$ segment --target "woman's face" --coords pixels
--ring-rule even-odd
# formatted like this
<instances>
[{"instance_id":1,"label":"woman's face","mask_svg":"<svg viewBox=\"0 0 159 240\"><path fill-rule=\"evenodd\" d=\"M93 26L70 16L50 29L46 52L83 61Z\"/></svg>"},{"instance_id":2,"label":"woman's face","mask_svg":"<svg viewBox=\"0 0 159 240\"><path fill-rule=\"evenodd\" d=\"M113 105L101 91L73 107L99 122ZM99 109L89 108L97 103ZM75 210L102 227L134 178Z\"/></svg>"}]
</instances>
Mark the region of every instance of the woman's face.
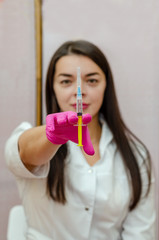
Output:
<instances>
[{"instance_id":1,"label":"woman's face","mask_svg":"<svg viewBox=\"0 0 159 240\"><path fill-rule=\"evenodd\" d=\"M53 85L54 91L61 111L76 111L76 107L77 85L77 67L80 67L81 71L81 87L83 106L83 113L88 113L92 115L92 117L97 117L98 113L103 101L104 93L106 86L106 81L104 72L100 68L96 63L86 56L82 55L77 55L69 55L61 57L57 62L55 67L55 71Z\"/></svg>"}]
</instances>

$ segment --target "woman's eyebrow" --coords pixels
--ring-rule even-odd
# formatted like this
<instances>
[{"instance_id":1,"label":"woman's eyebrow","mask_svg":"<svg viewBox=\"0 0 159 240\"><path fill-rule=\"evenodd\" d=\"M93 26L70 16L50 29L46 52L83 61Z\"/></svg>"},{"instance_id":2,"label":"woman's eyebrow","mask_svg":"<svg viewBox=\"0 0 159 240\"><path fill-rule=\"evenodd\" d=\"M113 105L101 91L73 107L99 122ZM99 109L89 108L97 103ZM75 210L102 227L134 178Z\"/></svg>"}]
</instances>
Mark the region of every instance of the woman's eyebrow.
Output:
<instances>
[{"instance_id":1,"label":"woman's eyebrow","mask_svg":"<svg viewBox=\"0 0 159 240\"><path fill-rule=\"evenodd\" d=\"M65 73L61 73L57 76L60 77L58 76L71 77L73 76L70 74Z\"/></svg>"},{"instance_id":2,"label":"woman's eyebrow","mask_svg":"<svg viewBox=\"0 0 159 240\"><path fill-rule=\"evenodd\" d=\"M97 72L94 72L86 74L87 77L97 75L101 75Z\"/></svg>"},{"instance_id":3,"label":"woman's eyebrow","mask_svg":"<svg viewBox=\"0 0 159 240\"><path fill-rule=\"evenodd\" d=\"M70 77L74 77L72 76L74 75L65 73L61 73L57 76L60 77L58 76ZM101 75L97 72L94 72L86 74L86 77L97 75Z\"/></svg>"}]
</instances>

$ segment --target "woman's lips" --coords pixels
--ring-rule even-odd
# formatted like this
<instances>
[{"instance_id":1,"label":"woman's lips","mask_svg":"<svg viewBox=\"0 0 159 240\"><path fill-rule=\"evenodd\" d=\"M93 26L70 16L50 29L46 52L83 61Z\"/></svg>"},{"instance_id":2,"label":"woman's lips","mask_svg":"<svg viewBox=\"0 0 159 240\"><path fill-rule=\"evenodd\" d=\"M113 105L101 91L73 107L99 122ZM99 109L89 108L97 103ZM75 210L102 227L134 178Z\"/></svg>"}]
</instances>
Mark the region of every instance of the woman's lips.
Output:
<instances>
[{"instance_id":1,"label":"woman's lips","mask_svg":"<svg viewBox=\"0 0 159 240\"><path fill-rule=\"evenodd\" d=\"M83 103L82 105L83 109L87 109L89 105L90 104L87 104Z\"/></svg>"},{"instance_id":2,"label":"woman's lips","mask_svg":"<svg viewBox=\"0 0 159 240\"><path fill-rule=\"evenodd\" d=\"M83 110L88 108L89 104L84 103L82 104ZM72 104L72 105L76 110L76 104Z\"/></svg>"}]
</instances>

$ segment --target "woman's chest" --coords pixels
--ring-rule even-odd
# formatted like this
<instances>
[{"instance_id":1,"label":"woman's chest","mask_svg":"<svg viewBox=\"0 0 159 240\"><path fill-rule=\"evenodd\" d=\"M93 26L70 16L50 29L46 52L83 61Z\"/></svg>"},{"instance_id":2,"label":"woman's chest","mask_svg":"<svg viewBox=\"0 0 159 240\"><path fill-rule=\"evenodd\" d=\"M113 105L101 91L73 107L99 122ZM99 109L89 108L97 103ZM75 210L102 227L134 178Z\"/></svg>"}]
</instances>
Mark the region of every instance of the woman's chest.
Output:
<instances>
[{"instance_id":1,"label":"woman's chest","mask_svg":"<svg viewBox=\"0 0 159 240\"><path fill-rule=\"evenodd\" d=\"M94 215L99 216L107 221L111 220L115 222L122 218L126 215L130 204L131 198L131 194L130 187L128 181L127 175L121 170L121 175L120 173L120 169L116 169L112 168L112 170L104 168L100 171L94 167L88 166L85 170L77 169L73 167L69 167L66 171L66 180L65 184L66 190L66 197L69 205L79 208L83 209L85 208L94 212Z\"/></svg>"}]
</instances>

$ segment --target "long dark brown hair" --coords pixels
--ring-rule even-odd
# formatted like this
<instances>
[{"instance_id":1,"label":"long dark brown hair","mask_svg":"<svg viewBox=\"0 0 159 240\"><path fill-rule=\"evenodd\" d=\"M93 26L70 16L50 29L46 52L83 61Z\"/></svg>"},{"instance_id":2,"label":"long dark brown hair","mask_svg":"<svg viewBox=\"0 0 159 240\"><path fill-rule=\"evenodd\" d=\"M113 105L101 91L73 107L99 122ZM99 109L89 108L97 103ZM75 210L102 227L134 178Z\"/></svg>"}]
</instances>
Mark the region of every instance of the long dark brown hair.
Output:
<instances>
[{"instance_id":1,"label":"long dark brown hair","mask_svg":"<svg viewBox=\"0 0 159 240\"><path fill-rule=\"evenodd\" d=\"M57 50L53 56L50 62L48 69L46 83L46 102L47 114L58 112L60 111L53 88L53 84L56 62L63 56L74 54L83 55L88 57L92 60L101 68L104 73L106 78L107 84L102 105L100 110L112 133L113 133L114 139L123 159L123 162L131 178L133 200L130 206L130 210L134 209L138 202L139 202L142 190L142 182L139 168L137 160L133 150L132 149L132 145L139 154L140 154L147 169L147 175L149 180L149 184L147 192L147 195L150 187L150 173L151 171L150 156L148 151L141 141L131 132L125 124L122 118L120 113L117 99L114 85L112 73L108 62L105 56L98 47L91 43L83 40L78 41L70 41L66 42L61 46ZM65 161L67 153L67 148L66 144L61 146L52 159L50 163L50 170L48 176L48 187L49 193L53 200L60 202L64 204L66 202L65 191L64 171L65 167ZM145 160L144 158L136 146L134 139L136 139L144 148L148 157Z\"/></svg>"}]
</instances>

